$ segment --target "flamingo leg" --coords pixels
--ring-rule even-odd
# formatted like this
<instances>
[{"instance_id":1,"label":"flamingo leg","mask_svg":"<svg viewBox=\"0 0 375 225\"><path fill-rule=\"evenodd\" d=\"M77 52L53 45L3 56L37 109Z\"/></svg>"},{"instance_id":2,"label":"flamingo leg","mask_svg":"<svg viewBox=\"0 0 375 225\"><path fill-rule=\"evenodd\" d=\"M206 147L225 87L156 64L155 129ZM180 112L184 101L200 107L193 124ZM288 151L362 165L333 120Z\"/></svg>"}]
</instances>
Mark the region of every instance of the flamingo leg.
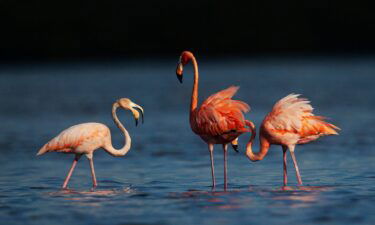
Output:
<instances>
[{"instance_id":1,"label":"flamingo leg","mask_svg":"<svg viewBox=\"0 0 375 225\"><path fill-rule=\"evenodd\" d=\"M214 164L213 151L214 147L213 144L209 143L208 145L210 154L211 167L212 183L212 189L215 189L216 183L214 169Z\"/></svg>"},{"instance_id":2,"label":"flamingo leg","mask_svg":"<svg viewBox=\"0 0 375 225\"><path fill-rule=\"evenodd\" d=\"M299 170L296 158L294 154L294 150L295 146L291 146L290 145L289 150L291 154L294 165L296 172L296 174L299 186L300 185L302 185L302 181Z\"/></svg>"},{"instance_id":3,"label":"flamingo leg","mask_svg":"<svg viewBox=\"0 0 375 225\"><path fill-rule=\"evenodd\" d=\"M287 179L288 181L287 174L287 153L286 155L287 151L287 147L285 146L281 147L283 148L283 180L284 186L287 186Z\"/></svg>"},{"instance_id":4,"label":"flamingo leg","mask_svg":"<svg viewBox=\"0 0 375 225\"><path fill-rule=\"evenodd\" d=\"M97 183L94 167L93 156L92 154L88 154L87 157L89 161L90 165L91 172L93 185L93 189L95 189L97 187Z\"/></svg>"},{"instance_id":5,"label":"flamingo leg","mask_svg":"<svg viewBox=\"0 0 375 225\"><path fill-rule=\"evenodd\" d=\"M224 160L224 189L226 192L227 188L227 144L223 144L223 148Z\"/></svg>"},{"instance_id":6,"label":"flamingo leg","mask_svg":"<svg viewBox=\"0 0 375 225\"><path fill-rule=\"evenodd\" d=\"M62 186L63 189L66 189L69 181L75 168L77 163L81 156L82 155L79 155L77 154L74 159L71 167L66 177Z\"/></svg>"}]
</instances>

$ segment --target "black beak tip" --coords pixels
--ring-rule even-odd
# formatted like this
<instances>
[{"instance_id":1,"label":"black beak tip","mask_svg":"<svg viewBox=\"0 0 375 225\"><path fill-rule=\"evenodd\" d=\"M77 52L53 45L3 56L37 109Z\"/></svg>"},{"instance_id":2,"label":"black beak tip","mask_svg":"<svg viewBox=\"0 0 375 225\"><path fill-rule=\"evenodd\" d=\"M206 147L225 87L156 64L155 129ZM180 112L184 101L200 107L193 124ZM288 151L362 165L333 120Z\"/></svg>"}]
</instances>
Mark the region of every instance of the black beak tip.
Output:
<instances>
[{"instance_id":1,"label":"black beak tip","mask_svg":"<svg viewBox=\"0 0 375 225\"><path fill-rule=\"evenodd\" d=\"M132 108L136 110L141 114L142 120L142 125L144 122L144 115L142 109L138 107L134 107ZM135 123L137 127L139 120L139 118L135 118Z\"/></svg>"},{"instance_id":2,"label":"black beak tip","mask_svg":"<svg viewBox=\"0 0 375 225\"><path fill-rule=\"evenodd\" d=\"M181 75L176 74L178 79L180 83L183 83L183 76Z\"/></svg>"},{"instance_id":3,"label":"black beak tip","mask_svg":"<svg viewBox=\"0 0 375 225\"><path fill-rule=\"evenodd\" d=\"M233 150L237 152L238 153L239 153L238 149L238 145L232 145Z\"/></svg>"}]
</instances>

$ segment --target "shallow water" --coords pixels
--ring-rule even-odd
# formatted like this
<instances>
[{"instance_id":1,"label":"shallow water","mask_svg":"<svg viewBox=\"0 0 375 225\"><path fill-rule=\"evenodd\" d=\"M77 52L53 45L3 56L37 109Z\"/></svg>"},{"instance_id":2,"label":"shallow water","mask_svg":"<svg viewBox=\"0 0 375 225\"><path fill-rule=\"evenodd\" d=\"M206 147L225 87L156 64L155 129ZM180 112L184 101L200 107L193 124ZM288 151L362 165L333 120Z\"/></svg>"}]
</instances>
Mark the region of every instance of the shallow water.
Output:
<instances>
[{"instance_id":1,"label":"shallow water","mask_svg":"<svg viewBox=\"0 0 375 225\"><path fill-rule=\"evenodd\" d=\"M282 152L280 147L274 145L263 162L251 163L244 155L244 147L249 135L242 136L240 140L240 154L229 150L229 191L223 192L222 151L219 145L215 147L215 160L218 188L211 192L211 183L208 152L205 144L191 132L188 121L188 111L192 82L191 69L186 69L184 85L179 84L174 73L176 60L131 62L111 62L11 65L0 67L0 170L0 220L2 224L55 224L68 223L91 224L248 224L252 223L263 224L275 223L280 224L373 224L375 219L375 156L374 152L375 112L375 62L373 58L334 59L330 58L303 59L243 59L236 61L200 61L200 91L201 99L232 84L242 86L235 98L248 102L253 110L246 116L259 126L263 118L277 100L291 93L300 93L311 100L317 114L331 118L331 122L342 128L339 136L325 137L313 143L296 147L296 153L305 187L297 187L293 167L289 157L289 187L282 189ZM111 104L119 97L128 97L145 108L145 123L136 128L129 112L120 112L119 116L129 131L133 139L131 151L124 158L113 158L100 149L95 154L95 163L99 186L95 191L91 191L91 179L87 160L82 157L71 180L68 191L59 189L73 159L72 155L50 153L36 158L36 151L46 142L64 129L74 124L93 121L105 123L111 128L115 147L121 147L123 138L110 117Z\"/></svg>"}]
</instances>

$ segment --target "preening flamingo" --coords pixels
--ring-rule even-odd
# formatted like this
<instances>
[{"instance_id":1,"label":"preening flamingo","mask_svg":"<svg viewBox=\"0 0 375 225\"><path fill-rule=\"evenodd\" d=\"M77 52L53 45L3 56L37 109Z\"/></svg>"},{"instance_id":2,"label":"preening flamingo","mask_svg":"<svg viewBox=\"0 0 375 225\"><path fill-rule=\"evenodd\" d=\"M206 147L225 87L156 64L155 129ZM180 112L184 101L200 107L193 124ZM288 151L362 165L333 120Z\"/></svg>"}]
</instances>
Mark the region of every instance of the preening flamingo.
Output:
<instances>
[{"instance_id":1,"label":"preening flamingo","mask_svg":"<svg viewBox=\"0 0 375 225\"><path fill-rule=\"evenodd\" d=\"M134 103L129 99L125 98L121 98L113 104L112 111L112 116L115 123L125 136L125 145L120 149L115 149L112 145L110 129L106 125L99 123L84 123L73 126L63 131L57 136L44 145L36 155L41 155L47 152L58 152L75 154L75 158L62 187L64 190L67 186L70 178L80 157L84 155L88 158L90 165L93 184L94 189L97 185L97 183L94 169L93 156L93 152L98 149L102 148L111 155L115 157L125 156L130 149L131 145L131 139L128 132L119 120L116 114L116 111L118 107L132 111L137 126L140 114L141 112L143 123L143 114L144 112L142 107Z\"/></svg>"},{"instance_id":2,"label":"preening flamingo","mask_svg":"<svg viewBox=\"0 0 375 225\"><path fill-rule=\"evenodd\" d=\"M215 94L212 95L203 102L200 107L197 107L198 101L198 85L199 77L197 61L192 53L188 51L184 51L181 55L176 70L177 77L182 84L183 77L183 67L190 61L192 61L194 68L194 84L191 98L190 113L190 122L191 128L195 134L199 135L208 145L208 149L210 154L212 182L212 186L214 189L216 185L214 169L214 161L213 154L214 144L222 144L224 152L224 188L227 189L227 144L232 142L236 151L237 139L242 133L251 131L244 126L249 126L251 122L244 119L243 113L249 111L250 107L245 103L241 101L231 99L237 91L239 87L232 86Z\"/></svg>"},{"instance_id":3,"label":"preening flamingo","mask_svg":"<svg viewBox=\"0 0 375 225\"><path fill-rule=\"evenodd\" d=\"M287 162L286 153L288 148L294 164L299 185L302 185L302 181L295 156L294 152L296 144L305 144L317 139L322 136L331 135L338 135L337 131L335 131L340 129L334 125L324 121L325 118L320 116L315 116L313 113L313 109L308 100L304 98L299 98L299 95L295 94L290 94L277 102L270 113L264 119L260 127L260 149L258 153L253 153L252 146L255 136L255 132L252 132L252 135L246 147L246 156L252 161L258 161L263 159L266 155L269 149L270 145L281 145L283 150L283 176L284 186L287 186ZM251 130L255 131L254 125Z\"/></svg>"}]
</instances>

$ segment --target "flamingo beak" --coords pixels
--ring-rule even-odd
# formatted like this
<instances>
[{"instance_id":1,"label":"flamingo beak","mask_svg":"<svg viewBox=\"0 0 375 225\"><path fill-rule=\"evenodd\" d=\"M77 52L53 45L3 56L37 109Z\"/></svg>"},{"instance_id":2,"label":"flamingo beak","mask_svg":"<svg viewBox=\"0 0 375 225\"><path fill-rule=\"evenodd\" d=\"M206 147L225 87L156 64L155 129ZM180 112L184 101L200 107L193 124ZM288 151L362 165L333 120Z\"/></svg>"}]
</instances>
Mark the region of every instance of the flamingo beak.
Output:
<instances>
[{"instance_id":1,"label":"flamingo beak","mask_svg":"<svg viewBox=\"0 0 375 225\"><path fill-rule=\"evenodd\" d=\"M179 62L177 66L176 73L178 79L180 83L183 83L183 66L181 62Z\"/></svg>"},{"instance_id":2,"label":"flamingo beak","mask_svg":"<svg viewBox=\"0 0 375 225\"><path fill-rule=\"evenodd\" d=\"M231 145L234 151L237 151L235 152L239 153L238 148L238 138L237 138L231 142Z\"/></svg>"},{"instance_id":3,"label":"flamingo beak","mask_svg":"<svg viewBox=\"0 0 375 225\"><path fill-rule=\"evenodd\" d=\"M235 152L239 153L238 149L238 145L236 145L232 144L232 147Z\"/></svg>"},{"instance_id":4,"label":"flamingo beak","mask_svg":"<svg viewBox=\"0 0 375 225\"><path fill-rule=\"evenodd\" d=\"M142 125L144 122L144 111L142 107L136 104L133 104L135 105L131 107L136 110L141 114L142 120ZM135 117L135 122L137 127L138 123L139 117Z\"/></svg>"}]
</instances>

